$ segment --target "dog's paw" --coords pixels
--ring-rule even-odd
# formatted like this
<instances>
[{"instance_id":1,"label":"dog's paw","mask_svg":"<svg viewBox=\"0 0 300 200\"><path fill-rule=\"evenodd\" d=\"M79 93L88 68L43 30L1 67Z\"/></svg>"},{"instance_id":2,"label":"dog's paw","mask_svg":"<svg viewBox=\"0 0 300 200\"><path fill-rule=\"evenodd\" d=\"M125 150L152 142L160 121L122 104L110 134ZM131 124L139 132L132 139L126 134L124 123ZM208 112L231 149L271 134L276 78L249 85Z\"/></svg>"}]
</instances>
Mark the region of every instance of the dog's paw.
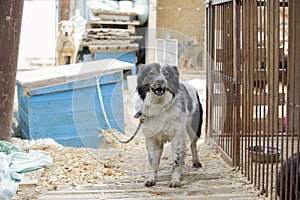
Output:
<instances>
[{"instance_id":1,"label":"dog's paw","mask_svg":"<svg viewBox=\"0 0 300 200\"><path fill-rule=\"evenodd\" d=\"M169 187L173 188L177 188L182 186L180 181L171 181L171 184L170 182Z\"/></svg>"},{"instance_id":2,"label":"dog's paw","mask_svg":"<svg viewBox=\"0 0 300 200\"><path fill-rule=\"evenodd\" d=\"M153 179L149 179L145 181L144 184L145 186L150 187L156 185L156 180Z\"/></svg>"},{"instance_id":3,"label":"dog's paw","mask_svg":"<svg viewBox=\"0 0 300 200\"><path fill-rule=\"evenodd\" d=\"M193 163L193 168L201 168L202 166L202 164L198 161Z\"/></svg>"}]
</instances>

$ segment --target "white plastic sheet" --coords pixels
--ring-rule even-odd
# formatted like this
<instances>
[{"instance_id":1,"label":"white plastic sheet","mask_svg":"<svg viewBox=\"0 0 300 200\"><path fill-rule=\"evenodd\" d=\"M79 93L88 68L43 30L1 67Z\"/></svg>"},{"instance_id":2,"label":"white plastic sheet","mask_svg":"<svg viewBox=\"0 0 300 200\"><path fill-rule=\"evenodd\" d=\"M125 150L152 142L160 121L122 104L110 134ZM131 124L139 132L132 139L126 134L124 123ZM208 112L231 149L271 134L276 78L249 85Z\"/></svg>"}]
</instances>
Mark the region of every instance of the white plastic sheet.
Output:
<instances>
[{"instance_id":1,"label":"white plastic sheet","mask_svg":"<svg viewBox=\"0 0 300 200\"><path fill-rule=\"evenodd\" d=\"M49 155L42 151L36 150L30 150L29 153L19 152L14 152L7 155L0 151L0 199L3 200L11 199L16 192L16 191L24 173L42 168L42 167L51 165L53 163L52 159Z\"/></svg>"}]
</instances>

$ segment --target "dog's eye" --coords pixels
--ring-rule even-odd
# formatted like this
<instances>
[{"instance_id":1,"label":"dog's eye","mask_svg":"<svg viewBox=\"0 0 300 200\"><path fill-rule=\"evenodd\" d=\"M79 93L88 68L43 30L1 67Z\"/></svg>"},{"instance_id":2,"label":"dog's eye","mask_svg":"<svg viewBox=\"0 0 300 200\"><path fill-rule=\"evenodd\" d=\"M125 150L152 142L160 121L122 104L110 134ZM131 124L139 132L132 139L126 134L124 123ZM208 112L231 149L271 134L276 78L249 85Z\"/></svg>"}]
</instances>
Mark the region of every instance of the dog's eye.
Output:
<instances>
[{"instance_id":1,"label":"dog's eye","mask_svg":"<svg viewBox=\"0 0 300 200\"><path fill-rule=\"evenodd\" d=\"M168 76L169 75L168 71L162 71L162 73L164 76Z\"/></svg>"},{"instance_id":2,"label":"dog's eye","mask_svg":"<svg viewBox=\"0 0 300 200\"><path fill-rule=\"evenodd\" d=\"M151 76L155 75L155 72L154 71L150 71L149 74Z\"/></svg>"}]
</instances>

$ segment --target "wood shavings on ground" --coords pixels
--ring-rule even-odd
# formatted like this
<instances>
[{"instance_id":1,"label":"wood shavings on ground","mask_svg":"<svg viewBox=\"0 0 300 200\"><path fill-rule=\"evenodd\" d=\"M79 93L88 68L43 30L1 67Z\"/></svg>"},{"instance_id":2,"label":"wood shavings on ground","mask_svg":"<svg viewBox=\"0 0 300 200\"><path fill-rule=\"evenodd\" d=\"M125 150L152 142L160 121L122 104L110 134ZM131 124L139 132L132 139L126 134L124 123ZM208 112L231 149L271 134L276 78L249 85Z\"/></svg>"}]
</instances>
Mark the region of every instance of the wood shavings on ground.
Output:
<instances>
[{"instance_id":1,"label":"wood shavings on ground","mask_svg":"<svg viewBox=\"0 0 300 200\"><path fill-rule=\"evenodd\" d=\"M46 150L54 159L54 164L46 169L40 180L40 184L37 190L43 191L56 190L61 187L76 187L77 184L95 184L100 182L105 177L113 177L120 176L124 174L121 170L117 170L118 166L114 165L113 160L108 158L104 159L98 159L94 156L92 152L87 149L83 148L63 147L51 147Z\"/></svg>"},{"instance_id":2,"label":"wood shavings on ground","mask_svg":"<svg viewBox=\"0 0 300 200\"><path fill-rule=\"evenodd\" d=\"M166 145L163 153L160 167L158 185L149 189L144 187L143 182L150 173L147 158L147 153L143 137L137 137L134 142L121 148L95 149L66 147L59 145L54 145L50 146L45 149L53 158L54 162L52 166L46 168L43 173L37 187L32 192L20 194L19 199L25 199L31 197L27 199L39 199L39 197L49 198L56 194L60 197L65 194L71 195L74 191L74 197L79 194L90 195L100 195L107 198L116 197L119 193L129 195L131 190L137 191L141 198L139 199L146 199L143 197L164 197L159 195L161 194L173 197L180 194L174 194L174 189L168 188L168 182L170 178L172 160L171 145ZM204 143L198 144L200 160L203 164L203 168L199 169L192 168L192 160L190 151L188 148L183 171L183 187L177 191L186 191L186 194L197 195L201 198L207 195L216 195L216 197L223 197L223 194L227 194L229 199L242 195L254 199L256 194L249 189L241 190L245 183L240 175L236 172L232 172L231 168L223 161L219 154ZM136 197L134 194L129 197ZM123 149L127 146L126 150Z\"/></svg>"},{"instance_id":3,"label":"wood shavings on ground","mask_svg":"<svg viewBox=\"0 0 300 200\"><path fill-rule=\"evenodd\" d=\"M18 138L14 138L10 139L12 140L11 142L19 147L24 150L27 151L31 149L38 150L44 150L50 147L51 146L60 146L54 139L50 138L41 139L33 140L25 140Z\"/></svg>"},{"instance_id":4,"label":"wood shavings on ground","mask_svg":"<svg viewBox=\"0 0 300 200\"><path fill-rule=\"evenodd\" d=\"M53 165L47 167L41 177L39 185L36 189L37 192L49 191L56 190L61 187L76 187L77 184L95 184L100 182L105 177L116 177L124 175L124 172L118 168L117 164L114 159L109 157L101 158L97 157L97 149L91 150L93 149L68 147L57 144L54 140L50 139L39 140L35 141L36 140L28 141L30 140L13 139L13 143L24 149L37 149L46 151L53 159ZM120 160L123 157L119 157Z\"/></svg>"},{"instance_id":5,"label":"wood shavings on ground","mask_svg":"<svg viewBox=\"0 0 300 200\"><path fill-rule=\"evenodd\" d=\"M113 135L114 134L119 140L123 141L127 141L131 136L120 132L115 129L110 129L106 130L98 128L98 129L101 133L97 136L101 138L102 138L102 143L100 147L98 147L102 149L113 148L119 148L125 150L129 148L132 144L137 145L138 145L138 141L137 140L124 144L119 142Z\"/></svg>"}]
</instances>

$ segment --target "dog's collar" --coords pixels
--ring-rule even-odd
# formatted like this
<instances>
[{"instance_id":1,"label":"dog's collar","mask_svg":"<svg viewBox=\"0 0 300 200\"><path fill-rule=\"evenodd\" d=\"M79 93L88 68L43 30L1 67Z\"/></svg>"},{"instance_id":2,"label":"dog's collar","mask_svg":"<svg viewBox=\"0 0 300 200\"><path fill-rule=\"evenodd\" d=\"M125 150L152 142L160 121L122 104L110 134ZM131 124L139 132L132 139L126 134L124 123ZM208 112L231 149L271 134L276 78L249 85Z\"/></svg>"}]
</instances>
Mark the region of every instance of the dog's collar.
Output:
<instances>
[{"instance_id":1,"label":"dog's collar","mask_svg":"<svg viewBox=\"0 0 300 200\"><path fill-rule=\"evenodd\" d=\"M138 119L139 117L140 119L141 120L139 121L144 122L144 120L148 117L145 115L141 113L143 112L139 111L134 115L134 118Z\"/></svg>"},{"instance_id":2,"label":"dog's collar","mask_svg":"<svg viewBox=\"0 0 300 200\"><path fill-rule=\"evenodd\" d=\"M138 119L139 118L142 116L142 112L140 111L138 111L134 116L134 118Z\"/></svg>"},{"instance_id":3,"label":"dog's collar","mask_svg":"<svg viewBox=\"0 0 300 200\"><path fill-rule=\"evenodd\" d=\"M135 119L141 118L139 119L143 122L148 116L144 114L140 111L138 111L134 116ZM171 100L167 105L163 106L163 109L166 109L170 104L171 106L172 101L173 102L175 96L172 92L173 96Z\"/></svg>"}]
</instances>

